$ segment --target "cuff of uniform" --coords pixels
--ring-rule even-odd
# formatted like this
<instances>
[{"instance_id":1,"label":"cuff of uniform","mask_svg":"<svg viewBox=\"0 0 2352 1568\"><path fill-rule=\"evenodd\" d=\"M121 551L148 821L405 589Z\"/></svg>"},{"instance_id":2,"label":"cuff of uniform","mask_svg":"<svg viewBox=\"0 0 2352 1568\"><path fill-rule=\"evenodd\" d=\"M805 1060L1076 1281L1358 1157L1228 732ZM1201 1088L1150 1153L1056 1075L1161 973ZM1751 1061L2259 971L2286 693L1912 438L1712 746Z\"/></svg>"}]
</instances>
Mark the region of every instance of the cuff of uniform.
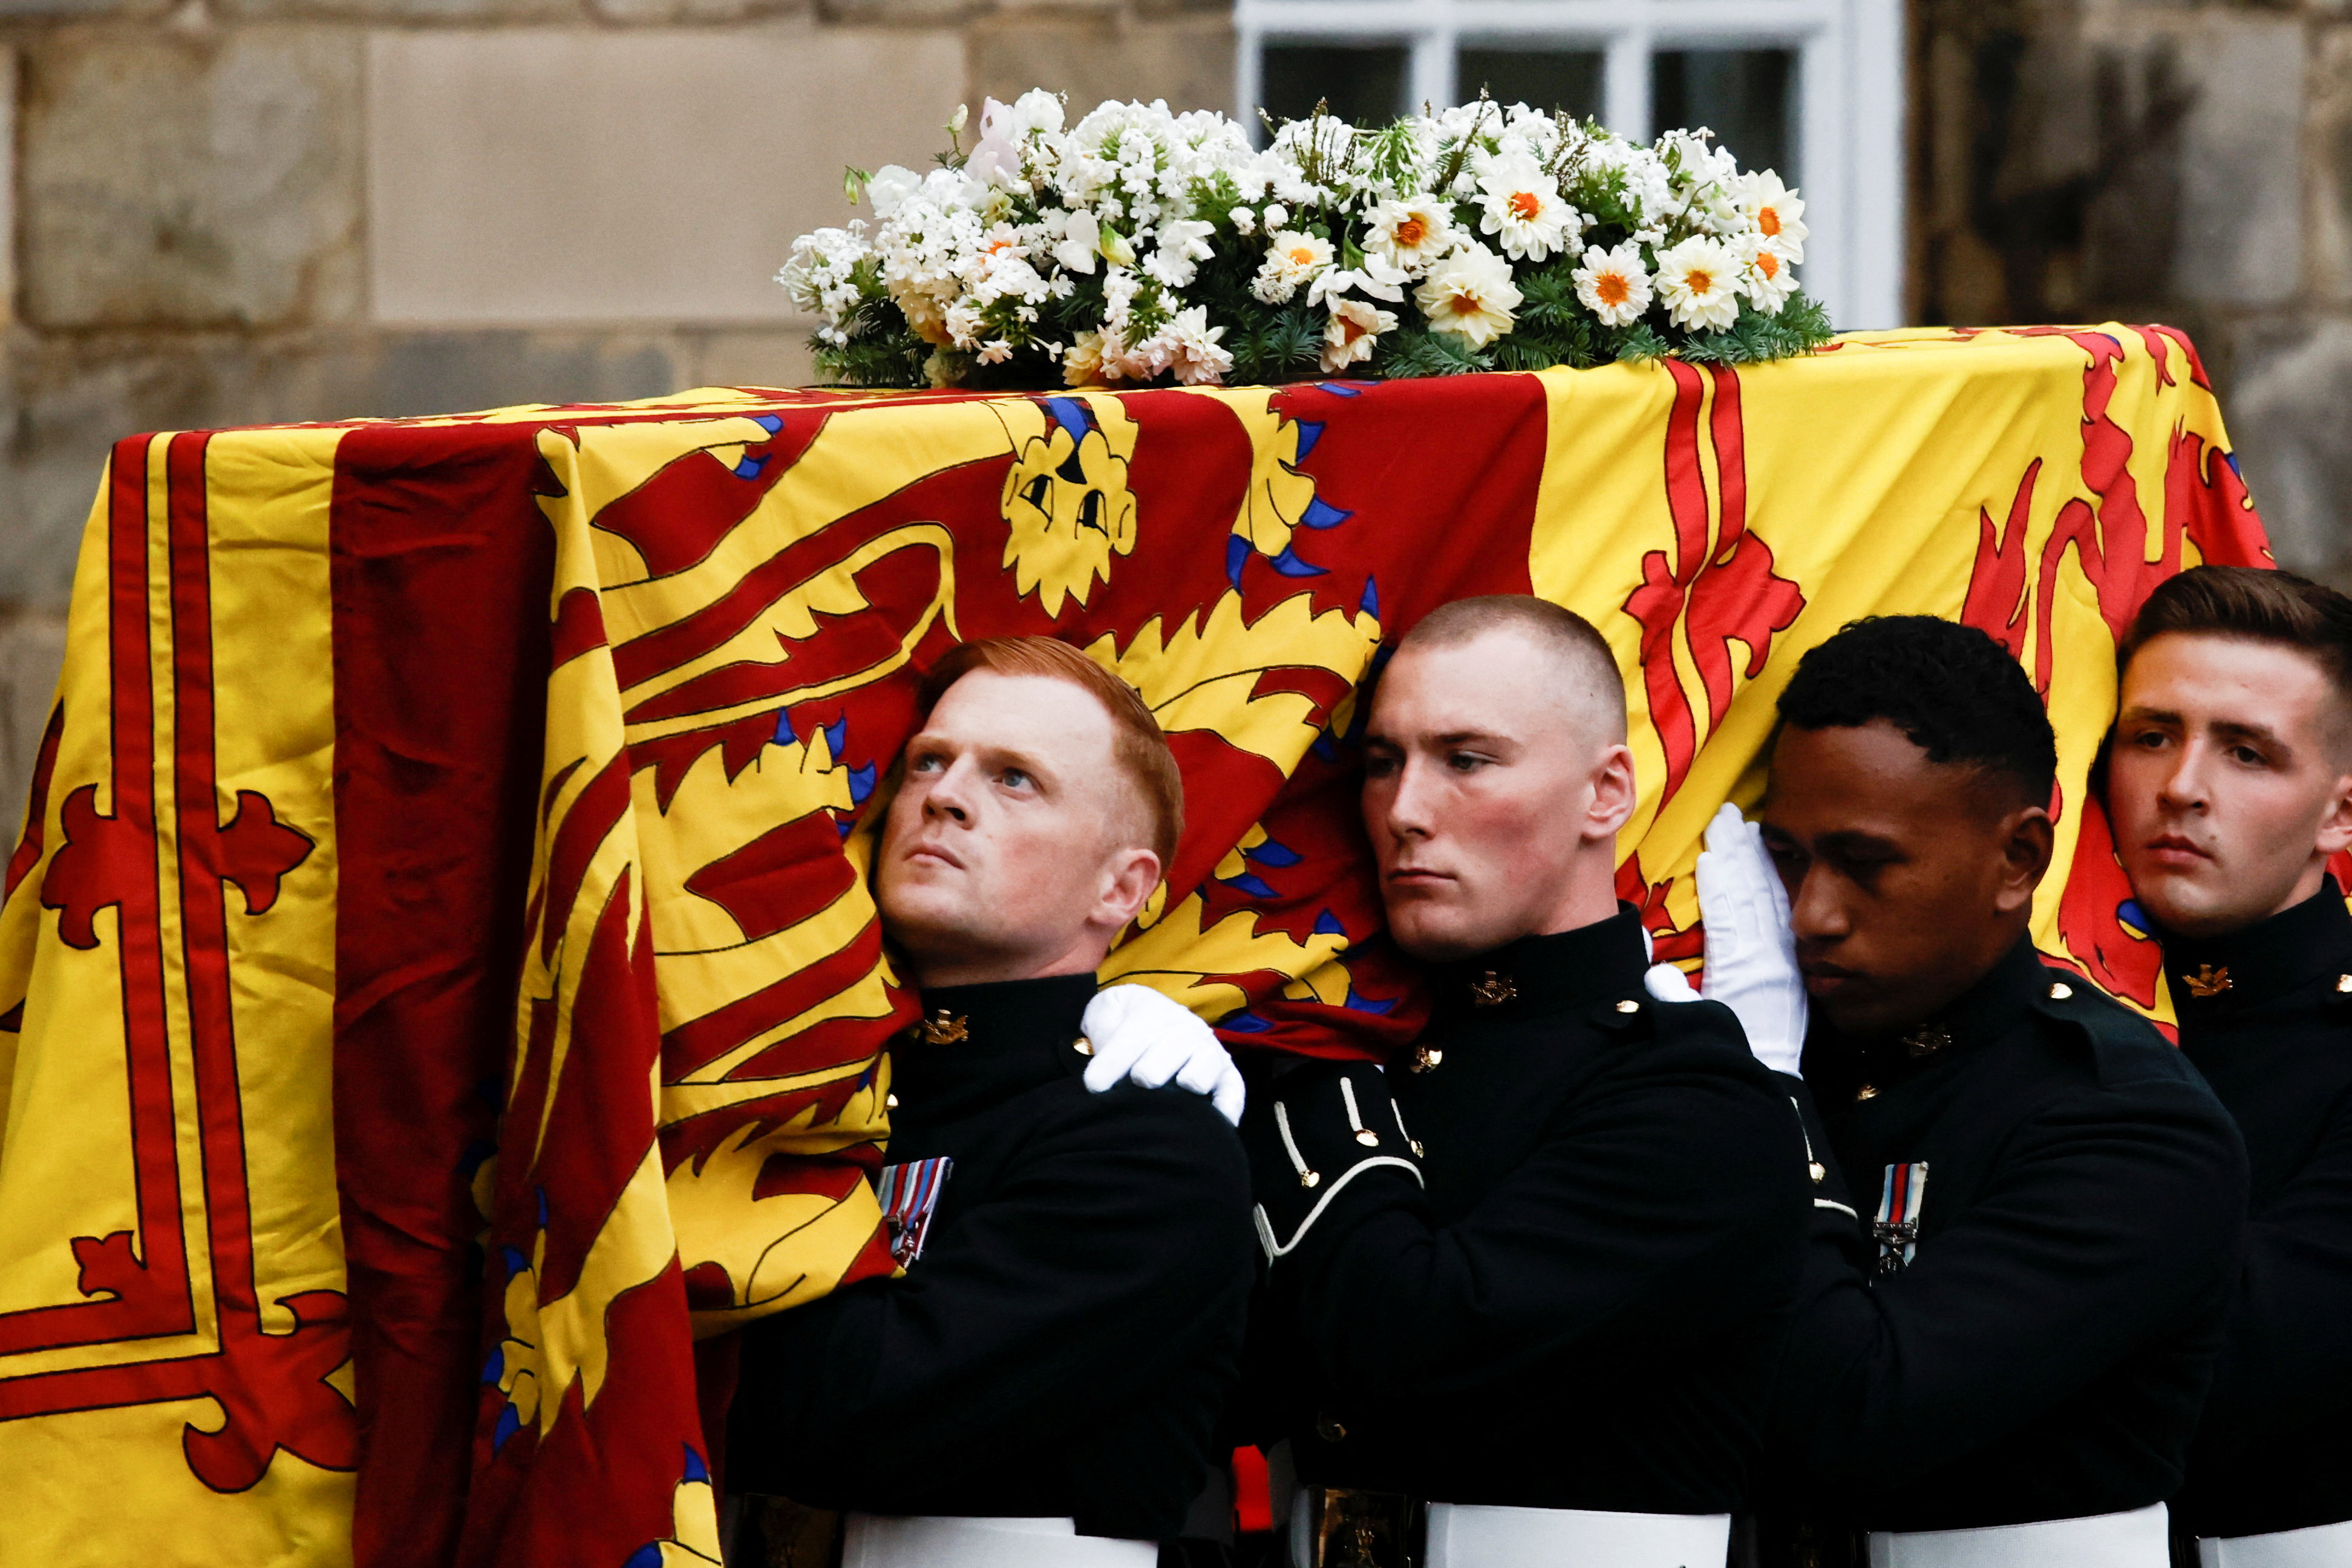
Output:
<instances>
[{"instance_id":1,"label":"cuff of uniform","mask_svg":"<svg viewBox=\"0 0 2352 1568\"><path fill-rule=\"evenodd\" d=\"M1380 1069L1370 1063L1328 1061L1297 1068L1278 1080L1275 1092L1244 1121L1256 1194L1255 1220L1259 1239L1270 1263L1281 1261L1339 1208L1396 1194L1396 1184L1409 1179L1416 1192L1423 1186L1419 1145L1408 1133Z\"/></svg>"}]
</instances>

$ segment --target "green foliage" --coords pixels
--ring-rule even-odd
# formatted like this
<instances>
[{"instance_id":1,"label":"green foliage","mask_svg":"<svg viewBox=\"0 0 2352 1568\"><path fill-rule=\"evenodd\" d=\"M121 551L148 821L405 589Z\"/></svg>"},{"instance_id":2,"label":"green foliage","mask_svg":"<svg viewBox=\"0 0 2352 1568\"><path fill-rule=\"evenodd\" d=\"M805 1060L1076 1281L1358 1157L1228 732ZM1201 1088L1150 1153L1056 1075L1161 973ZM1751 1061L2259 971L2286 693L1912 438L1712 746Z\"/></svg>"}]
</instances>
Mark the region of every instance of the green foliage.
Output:
<instances>
[{"instance_id":1,"label":"green foliage","mask_svg":"<svg viewBox=\"0 0 2352 1568\"><path fill-rule=\"evenodd\" d=\"M1778 315L1766 315L1747 306L1731 327L1719 331L1695 335L1672 350L1676 356L1695 363L1745 363L1790 357L1808 352L1832 336L1826 310L1799 289L1791 294Z\"/></svg>"}]
</instances>

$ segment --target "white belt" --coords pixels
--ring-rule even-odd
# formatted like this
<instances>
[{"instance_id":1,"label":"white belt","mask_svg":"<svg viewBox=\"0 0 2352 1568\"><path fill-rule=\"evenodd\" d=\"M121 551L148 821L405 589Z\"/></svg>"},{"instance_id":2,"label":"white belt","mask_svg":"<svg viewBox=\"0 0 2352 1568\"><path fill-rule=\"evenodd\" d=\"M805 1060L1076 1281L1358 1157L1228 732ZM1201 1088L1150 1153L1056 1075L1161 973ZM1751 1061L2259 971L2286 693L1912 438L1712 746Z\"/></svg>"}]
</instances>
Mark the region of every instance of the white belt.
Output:
<instances>
[{"instance_id":1,"label":"white belt","mask_svg":"<svg viewBox=\"0 0 2352 1568\"><path fill-rule=\"evenodd\" d=\"M1570 1563L1605 1564L1609 1568L1716 1568L1727 1559L1730 1521L1728 1515L1677 1515L1458 1504L1433 1502L1428 1507L1425 1568L1562 1568Z\"/></svg>"},{"instance_id":2,"label":"white belt","mask_svg":"<svg viewBox=\"0 0 2352 1568\"><path fill-rule=\"evenodd\" d=\"M845 1519L842 1568L1156 1568L1158 1550L1152 1542L1077 1535L1071 1518L889 1517L851 1512Z\"/></svg>"},{"instance_id":3,"label":"white belt","mask_svg":"<svg viewBox=\"0 0 2352 1568\"><path fill-rule=\"evenodd\" d=\"M2352 1521L2245 1537L2200 1539L2198 1542L2200 1568L2352 1568Z\"/></svg>"},{"instance_id":4,"label":"white belt","mask_svg":"<svg viewBox=\"0 0 2352 1568\"><path fill-rule=\"evenodd\" d=\"M2167 1510L2161 1503L2129 1512L1994 1527L1903 1533L1873 1532L1868 1539L1869 1568L2167 1568L2169 1559Z\"/></svg>"}]
</instances>

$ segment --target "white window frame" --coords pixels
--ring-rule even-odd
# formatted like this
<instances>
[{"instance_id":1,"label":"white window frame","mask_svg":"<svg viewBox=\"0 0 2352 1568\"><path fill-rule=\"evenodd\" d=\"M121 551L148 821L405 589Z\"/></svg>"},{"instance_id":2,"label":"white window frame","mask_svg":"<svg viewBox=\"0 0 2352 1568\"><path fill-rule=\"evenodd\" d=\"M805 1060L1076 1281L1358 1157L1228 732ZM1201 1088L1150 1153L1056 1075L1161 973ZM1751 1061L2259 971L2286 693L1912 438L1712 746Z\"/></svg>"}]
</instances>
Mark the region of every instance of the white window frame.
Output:
<instances>
[{"instance_id":1,"label":"white window frame","mask_svg":"<svg viewBox=\"0 0 2352 1568\"><path fill-rule=\"evenodd\" d=\"M1603 52L1603 121L1622 134L1646 141L1664 128L1652 125L1651 57L1656 50L1692 47L1779 47L1795 50L1794 158L1811 233L1800 278L1842 331L1902 325L1903 239L1903 20L1899 0L1235 0L1237 109L1247 122L1256 120L1262 47L1270 42L1402 45L1409 50L1408 102L1457 102L1456 50L1465 37L1477 47L1517 37L1549 47L1583 47Z\"/></svg>"}]
</instances>

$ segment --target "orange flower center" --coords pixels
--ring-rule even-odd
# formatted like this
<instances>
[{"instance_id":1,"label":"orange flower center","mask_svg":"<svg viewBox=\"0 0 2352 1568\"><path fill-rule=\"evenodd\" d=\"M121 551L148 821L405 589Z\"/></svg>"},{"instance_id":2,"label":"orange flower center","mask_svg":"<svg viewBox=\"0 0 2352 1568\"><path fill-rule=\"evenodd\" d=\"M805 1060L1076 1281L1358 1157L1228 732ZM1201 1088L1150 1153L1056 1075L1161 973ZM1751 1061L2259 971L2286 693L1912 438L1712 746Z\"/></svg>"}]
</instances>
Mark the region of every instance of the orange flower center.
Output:
<instances>
[{"instance_id":1,"label":"orange flower center","mask_svg":"<svg viewBox=\"0 0 2352 1568\"><path fill-rule=\"evenodd\" d=\"M1768 280L1776 277L1780 267L1777 257L1769 251L1759 252L1755 265L1763 277Z\"/></svg>"},{"instance_id":2,"label":"orange flower center","mask_svg":"<svg viewBox=\"0 0 2352 1568\"><path fill-rule=\"evenodd\" d=\"M1630 297L1630 286L1623 275L1613 272L1605 272L1599 275L1595 283L1595 292L1604 306L1613 308L1625 302Z\"/></svg>"},{"instance_id":3,"label":"orange flower center","mask_svg":"<svg viewBox=\"0 0 2352 1568\"><path fill-rule=\"evenodd\" d=\"M1522 222L1531 222L1538 216L1540 210L1540 200L1535 192L1524 191L1512 195L1508 199L1507 205L1511 213Z\"/></svg>"},{"instance_id":4,"label":"orange flower center","mask_svg":"<svg viewBox=\"0 0 2352 1568\"><path fill-rule=\"evenodd\" d=\"M1294 265L1302 267L1311 265L1315 258L1315 253L1311 247L1304 246L1293 247L1288 253L1289 258Z\"/></svg>"},{"instance_id":5,"label":"orange flower center","mask_svg":"<svg viewBox=\"0 0 2352 1568\"><path fill-rule=\"evenodd\" d=\"M1392 231L1395 243L1401 247L1409 248L1420 246L1426 237L1428 231L1426 224L1417 216L1409 216L1397 224Z\"/></svg>"},{"instance_id":6,"label":"orange flower center","mask_svg":"<svg viewBox=\"0 0 2352 1568\"><path fill-rule=\"evenodd\" d=\"M1777 237L1781 231L1781 222L1775 208L1767 205L1759 210L1758 223L1759 231L1767 237Z\"/></svg>"},{"instance_id":7,"label":"orange flower center","mask_svg":"<svg viewBox=\"0 0 2352 1568\"><path fill-rule=\"evenodd\" d=\"M1715 281L1709 270L1694 268L1685 274L1685 283L1690 291L1700 294L1710 292L1715 287Z\"/></svg>"},{"instance_id":8,"label":"orange flower center","mask_svg":"<svg viewBox=\"0 0 2352 1568\"><path fill-rule=\"evenodd\" d=\"M1483 313L1485 307L1480 298L1473 291L1456 289L1450 296L1451 311L1456 315L1472 315Z\"/></svg>"},{"instance_id":9,"label":"orange flower center","mask_svg":"<svg viewBox=\"0 0 2352 1568\"><path fill-rule=\"evenodd\" d=\"M1334 319L1339 322L1341 337L1341 346L1350 346L1369 331L1368 327L1352 317L1341 316Z\"/></svg>"}]
</instances>

